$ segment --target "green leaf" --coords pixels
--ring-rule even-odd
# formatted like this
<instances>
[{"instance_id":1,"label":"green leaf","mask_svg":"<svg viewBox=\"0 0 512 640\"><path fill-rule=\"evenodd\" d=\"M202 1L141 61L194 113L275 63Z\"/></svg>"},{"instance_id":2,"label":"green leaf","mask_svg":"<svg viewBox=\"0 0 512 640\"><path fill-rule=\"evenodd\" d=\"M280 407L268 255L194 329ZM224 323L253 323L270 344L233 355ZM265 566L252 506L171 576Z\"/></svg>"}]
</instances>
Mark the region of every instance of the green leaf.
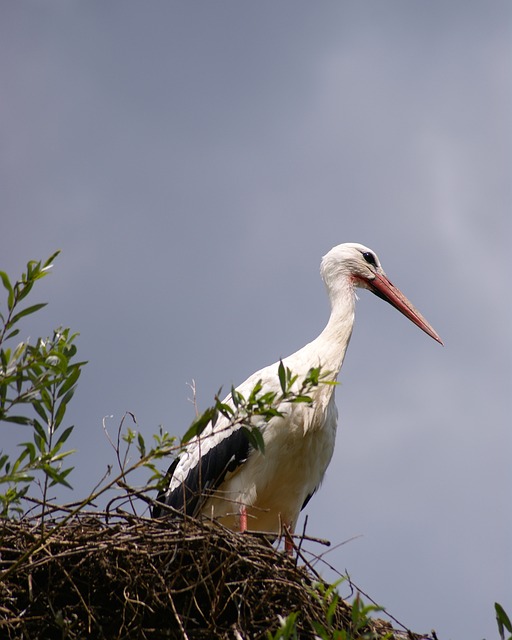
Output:
<instances>
[{"instance_id":1,"label":"green leaf","mask_svg":"<svg viewBox=\"0 0 512 640\"><path fill-rule=\"evenodd\" d=\"M10 312L15 305L14 298L14 292L7 273L0 270L0 278L4 286L8 293L8 308Z\"/></svg>"},{"instance_id":2,"label":"green leaf","mask_svg":"<svg viewBox=\"0 0 512 640\"><path fill-rule=\"evenodd\" d=\"M81 374L81 369L75 364L73 368L59 389L57 397L60 397L74 386Z\"/></svg>"},{"instance_id":3,"label":"green leaf","mask_svg":"<svg viewBox=\"0 0 512 640\"><path fill-rule=\"evenodd\" d=\"M261 405L269 407L275 402L277 396L276 392L270 391L259 397L258 402Z\"/></svg>"},{"instance_id":4,"label":"green leaf","mask_svg":"<svg viewBox=\"0 0 512 640\"><path fill-rule=\"evenodd\" d=\"M28 307L14 315L9 322L9 326L12 326L22 318L30 314L34 313L47 305L47 303L39 303Z\"/></svg>"},{"instance_id":5,"label":"green leaf","mask_svg":"<svg viewBox=\"0 0 512 640\"><path fill-rule=\"evenodd\" d=\"M51 457L50 459L52 463L59 462L63 459L76 452L74 449L58 453L57 452L55 448L50 453Z\"/></svg>"},{"instance_id":6,"label":"green leaf","mask_svg":"<svg viewBox=\"0 0 512 640\"><path fill-rule=\"evenodd\" d=\"M137 434L138 446L141 457L144 457L146 454L146 448L144 439L141 433L140 432Z\"/></svg>"},{"instance_id":7,"label":"green leaf","mask_svg":"<svg viewBox=\"0 0 512 640\"><path fill-rule=\"evenodd\" d=\"M237 410L244 401L244 398L242 394L236 389L232 386L231 393L231 397L233 404L234 405Z\"/></svg>"},{"instance_id":8,"label":"green leaf","mask_svg":"<svg viewBox=\"0 0 512 640\"><path fill-rule=\"evenodd\" d=\"M17 303L18 303L25 298L29 294L33 287L34 282L27 282L20 287L18 282L17 291Z\"/></svg>"},{"instance_id":9,"label":"green leaf","mask_svg":"<svg viewBox=\"0 0 512 640\"><path fill-rule=\"evenodd\" d=\"M503 608L497 601L494 605L496 614L496 618L499 632L501 640L505 640L505 630L510 633L512 633L512 624L508 616Z\"/></svg>"},{"instance_id":10,"label":"green leaf","mask_svg":"<svg viewBox=\"0 0 512 640\"><path fill-rule=\"evenodd\" d=\"M229 405L228 404L217 401L215 408L218 411L225 417L229 419L234 413L233 408Z\"/></svg>"},{"instance_id":11,"label":"green leaf","mask_svg":"<svg viewBox=\"0 0 512 640\"><path fill-rule=\"evenodd\" d=\"M53 404L51 396L47 389L45 387L50 385L52 383L48 379L42 378L34 383L39 388L39 392L41 400L48 411L52 413Z\"/></svg>"},{"instance_id":12,"label":"green leaf","mask_svg":"<svg viewBox=\"0 0 512 640\"><path fill-rule=\"evenodd\" d=\"M45 430L41 424L36 420L34 418L33 422L33 426L35 431L40 438L46 443L47 443L47 435Z\"/></svg>"},{"instance_id":13,"label":"green leaf","mask_svg":"<svg viewBox=\"0 0 512 640\"><path fill-rule=\"evenodd\" d=\"M339 600L339 596L335 593L332 597L331 603L330 603L326 613L326 619L329 625L333 624L332 623L333 617L336 611L338 604Z\"/></svg>"},{"instance_id":14,"label":"green leaf","mask_svg":"<svg viewBox=\"0 0 512 640\"><path fill-rule=\"evenodd\" d=\"M251 392L246 404L250 405L255 404L257 401L257 397L260 392L261 391L263 386L262 384L262 380L259 380L255 385Z\"/></svg>"},{"instance_id":15,"label":"green leaf","mask_svg":"<svg viewBox=\"0 0 512 640\"><path fill-rule=\"evenodd\" d=\"M37 401L38 400L33 400L32 402L32 406L33 408L42 420L47 424L48 422L48 416L41 402Z\"/></svg>"},{"instance_id":16,"label":"green leaf","mask_svg":"<svg viewBox=\"0 0 512 640\"><path fill-rule=\"evenodd\" d=\"M241 426L248 439L251 445L258 451L265 453L265 444L261 430L257 426L250 429L245 426Z\"/></svg>"},{"instance_id":17,"label":"green leaf","mask_svg":"<svg viewBox=\"0 0 512 640\"><path fill-rule=\"evenodd\" d=\"M47 464L43 464L42 469L47 476L52 480L50 486L54 486L56 484L60 484L65 486L70 489L72 489L72 487L65 479L72 469L72 468L61 472L55 469Z\"/></svg>"},{"instance_id":18,"label":"green leaf","mask_svg":"<svg viewBox=\"0 0 512 640\"><path fill-rule=\"evenodd\" d=\"M0 271L0 279L1 279L4 286L7 290L8 292L12 292L13 290L9 277L7 273L3 271Z\"/></svg>"},{"instance_id":19,"label":"green leaf","mask_svg":"<svg viewBox=\"0 0 512 640\"><path fill-rule=\"evenodd\" d=\"M352 621L356 628L359 629L361 625L361 610L362 602L358 593L352 604L352 608L351 615Z\"/></svg>"},{"instance_id":20,"label":"green leaf","mask_svg":"<svg viewBox=\"0 0 512 640\"><path fill-rule=\"evenodd\" d=\"M42 271L46 274L46 273L49 269L53 267L53 262L57 256L61 253L61 250L57 250L49 257L43 265Z\"/></svg>"},{"instance_id":21,"label":"green leaf","mask_svg":"<svg viewBox=\"0 0 512 640\"><path fill-rule=\"evenodd\" d=\"M76 387L69 388L62 398L60 404L62 404L66 405L69 403L73 396L76 389ZM59 395L56 397L60 397L60 393Z\"/></svg>"},{"instance_id":22,"label":"green leaf","mask_svg":"<svg viewBox=\"0 0 512 640\"><path fill-rule=\"evenodd\" d=\"M4 416L2 421L8 422L25 425L31 425L33 421L29 418L22 416Z\"/></svg>"},{"instance_id":23,"label":"green leaf","mask_svg":"<svg viewBox=\"0 0 512 640\"><path fill-rule=\"evenodd\" d=\"M72 432L74 428L74 426L70 426L65 429L60 436L55 446L56 449L61 447L63 443L65 443L69 436Z\"/></svg>"},{"instance_id":24,"label":"green leaf","mask_svg":"<svg viewBox=\"0 0 512 640\"><path fill-rule=\"evenodd\" d=\"M182 438L181 443L185 444L190 441L193 437L198 436L205 428L209 422L213 421L217 413L215 407L210 407L203 412L192 424L186 432Z\"/></svg>"},{"instance_id":25,"label":"green leaf","mask_svg":"<svg viewBox=\"0 0 512 640\"><path fill-rule=\"evenodd\" d=\"M271 407L269 408L264 407L260 410L255 411L255 415L264 417L265 421L268 422L274 417L283 417L285 414L277 409Z\"/></svg>"},{"instance_id":26,"label":"green leaf","mask_svg":"<svg viewBox=\"0 0 512 640\"><path fill-rule=\"evenodd\" d=\"M8 454L3 454L5 455L0 455L0 470L2 469L9 458Z\"/></svg>"},{"instance_id":27,"label":"green leaf","mask_svg":"<svg viewBox=\"0 0 512 640\"><path fill-rule=\"evenodd\" d=\"M57 429L60 425L64 417L66 411L67 405L66 399L67 393L64 398L60 403L57 410L54 421L54 428Z\"/></svg>"},{"instance_id":28,"label":"green leaf","mask_svg":"<svg viewBox=\"0 0 512 640\"><path fill-rule=\"evenodd\" d=\"M5 370L8 366L11 360L11 351L9 348L4 350L0 350L0 360L2 364L3 369ZM2 381L2 384L5 385L5 382Z\"/></svg>"},{"instance_id":29,"label":"green leaf","mask_svg":"<svg viewBox=\"0 0 512 640\"><path fill-rule=\"evenodd\" d=\"M25 360L24 360L28 345L28 343L26 342L20 342L18 346L14 350L12 357L13 363L18 362L18 360L21 360L24 365Z\"/></svg>"},{"instance_id":30,"label":"green leaf","mask_svg":"<svg viewBox=\"0 0 512 640\"><path fill-rule=\"evenodd\" d=\"M313 400L310 396L298 394L290 399L289 402L292 403L306 403L310 404L314 401Z\"/></svg>"},{"instance_id":31,"label":"green leaf","mask_svg":"<svg viewBox=\"0 0 512 640\"><path fill-rule=\"evenodd\" d=\"M136 433L136 431L129 427L128 427L125 434L122 435L122 439L129 445L132 443L135 437Z\"/></svg>"},{"instance_id":32,"label":"green leaf","mask_svg":"<svg viewBox=\"0 0 512 640\"><path fill-rule=\"evenodd\" d=\"M14 463L11 472L13 475L19 473L23 473L23 468L21 472L17 472L22 463L27 456L31 457L31 450L35 456L35 450L33 447L32 443L25 443L30 446L24 448ZM24 443L19 445L20 447L26 445Z\"/></svg>"},{"instance_id":33,"label":"green leaf","mask_svg":"<svg viewBox=\"0 0 512 640\"><path fill-rule=\"evenodd\" d=\"M329 631L320 623L316 621L312 620L311 623L313 629L319 638L322 639L329 638Z\"/></svg>"},{"instance_id":34,"label":"green leaf","mask_svg":"<svg viewBox=\"0 0 512 640\"><path fill-rule=\"evenodd\" d=\"M30 461L31 462L33 462L36 458L36 449L33 443L31 442L25 442L18 445L20 446L24 446L26 450L22 453L24 454L22 459L24 458L27 453L28 453Z\"/></svg>"},{"instance_id":35,"label":"green leaf","mask_svg":"<svg viewBox=\"0 0 512 640\"><path fill-rule=\"evenodd\" d=\"M63 470L60 475L62 479L66 478L74 469L74 467L70 467L70 468ZM62 483L69 488L72 489L72 487L69 483L65 482ZM74 450L68 453L73 453L76 451Z\"/></svg>"},{"instance_id":36,"label":"green leaf","mask_svg":"<svg viewBox=\"0 0 512 640\"><path fill-rule=\"evenodd\" d=\"M283 363L281 359L279 364L278 371L278 375L281 388L283 394L287 392L287 380L286 371Z\"/></svg>"},{"instance_id":37,"label":"green leaf","mask_svg":"<svg viewBox=\"0 0 512 640\"><path fill-rule=\"evenodd\" d=\"M33 438L35 445L40 453L44 455L47 453L47 442L37 433L33 433Z\"/></svg>"},{"instance_id":38,"label":"green leaf","mask_svg":"<svg viewBox=\"0 0 512 640\"><path fill-rule=\"evenodd\" d=\"M45 361L45 365L57 371L64 376L68 368L68 357L63 353L53 348L50 353L46 357Z\"/></svg>"}]
</instances>

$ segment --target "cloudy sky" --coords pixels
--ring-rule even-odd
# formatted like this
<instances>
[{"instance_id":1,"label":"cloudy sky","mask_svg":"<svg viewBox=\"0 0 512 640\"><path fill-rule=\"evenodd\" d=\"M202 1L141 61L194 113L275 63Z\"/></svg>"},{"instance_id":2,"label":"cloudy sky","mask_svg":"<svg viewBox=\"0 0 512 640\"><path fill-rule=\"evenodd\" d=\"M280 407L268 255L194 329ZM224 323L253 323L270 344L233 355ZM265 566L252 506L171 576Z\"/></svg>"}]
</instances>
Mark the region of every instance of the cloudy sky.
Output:
<instances>
[{"instance_id":1,"label":"cloudy sky","mask_svg":"<svg viewBox=\"0 0 512 640\"><path fill-rule=\"evenodd\" d=\"M306 1L257 2L23 1L2 3L0 11L0 268L16 277L29 259L42 259L61 248L52 276L41 282L32 302L49 301L48 307L24 325L24 337L46 335L61 324L79 332L80 356L89 361L68 417L76 425L72 443L78 450L69 500L86 495L116 458L101 429L104 416L114 432L126 411L135 413L141 431L148 437L161 425L180 436L195 416L187 384L195 379L200 408L209 406L217 389L242 382L250 373L300 348L320 332L328 318L328 302L318 273L321 256L338 242L358 241L376 250L389 276L420 309L446 342L443 349L386 304L362 291L355 329L337 392L340 420L337 447L322 489L308 506L308 532L338 542L361 536L329 553L325 559L340 571L348 570L355 582L401 621L418 632L436 628L440 640L497 638L492 604L497 600L512 612L511 555L511 314L507 270L510 259L512 188L512 4L507 1ZM12 450L25 434L2 427L2 447Z\"/></svg>"}]
</instances>

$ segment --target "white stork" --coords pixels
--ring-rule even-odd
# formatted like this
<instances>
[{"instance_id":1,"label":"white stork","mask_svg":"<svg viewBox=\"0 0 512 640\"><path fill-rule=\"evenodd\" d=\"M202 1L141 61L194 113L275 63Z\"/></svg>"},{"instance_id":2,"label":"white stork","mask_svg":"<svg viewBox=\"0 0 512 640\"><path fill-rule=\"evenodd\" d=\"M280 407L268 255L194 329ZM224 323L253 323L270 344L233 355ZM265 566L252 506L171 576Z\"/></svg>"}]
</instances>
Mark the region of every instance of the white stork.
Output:
<instances>
[{"instance_id":1,"label":"white stork","mask_svg":"<svg viewBox=\"0 0 512 640\"><path fill-rule=\"evenodd\" d=\"M173 510L166 510L165 505L189 514L213 517L234 530L253 530L281 534L284 527L293 532L300 513L320 485L333 454L337 425L337 412L334 395L335 385L319 384L310 396L314 399L311 404L285 402L278 408L283 415L271 419L260 427L264 442L264 453L252 447L244 430L239 425L230 427L228 418L220 417L214 425L208 424L200 436L190 440L183 451L170 467L166 477L168 484L159 494L152 517L162 517ZM431 337L443 344L437 333L399 290L388 280L375 253L363 245L346 242L335 247L324 256L321 265L321 274L330 299L331 313L326 327L316 339L282 361L302 382L312 368L321 366L321 372L329 372L329 380L335 380L341 368L353 328L357 287L367 289L391 304ZM236 389L247 398L257 383L261 381L263 391L281 391L278 375L278 362L256 372ZM229 396L224 402L233 405Z\"/></svg>"}]
</instances>

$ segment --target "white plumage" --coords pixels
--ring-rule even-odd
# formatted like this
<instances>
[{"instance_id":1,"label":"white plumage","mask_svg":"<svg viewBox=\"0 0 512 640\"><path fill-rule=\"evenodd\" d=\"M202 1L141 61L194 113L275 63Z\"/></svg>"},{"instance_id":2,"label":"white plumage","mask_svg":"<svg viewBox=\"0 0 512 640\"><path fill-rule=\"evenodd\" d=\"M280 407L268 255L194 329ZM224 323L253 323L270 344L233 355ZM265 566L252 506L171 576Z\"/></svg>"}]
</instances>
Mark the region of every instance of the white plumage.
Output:
<instances>
[{"instance_id":1,"label":"white plumage","mask_svg":"<svg viewBox=\"0 0 512 640\"><path fill-rule=\"evenodd\" d=\"M228 527L280 533L284 524L293 531L301 510L320 485L333 454L337 424L337 411L334 400L335 386L321 384L309 394L313 399L312 405L283 403L280 407L284 417L275 417L261 427L265 448L265 453L253 449L240 427L228 427L228 419L221 417L214 426L209 423L199 438L193 438L169 469L167 486L160 492L153 513L155 517L166 515L165 504L190 514L217 518ZM322 260L321 273L331 302L331 314L326 327L316 339L282 361L298 377L297 384L301 383L312 367L320 367L324 374L328 372L330 380L335 380L341 368L352 331L355 312L355 287L368 289L394 306L429 335L442 344L436 332L404 296L387 278L375 253L361 244L348 243L335 246ZM246 398L260 380L264 391L281 392L277 362L256 372L237 388ZM233 404L228 397L226 403Z\"/></svg>"}]
</instances>

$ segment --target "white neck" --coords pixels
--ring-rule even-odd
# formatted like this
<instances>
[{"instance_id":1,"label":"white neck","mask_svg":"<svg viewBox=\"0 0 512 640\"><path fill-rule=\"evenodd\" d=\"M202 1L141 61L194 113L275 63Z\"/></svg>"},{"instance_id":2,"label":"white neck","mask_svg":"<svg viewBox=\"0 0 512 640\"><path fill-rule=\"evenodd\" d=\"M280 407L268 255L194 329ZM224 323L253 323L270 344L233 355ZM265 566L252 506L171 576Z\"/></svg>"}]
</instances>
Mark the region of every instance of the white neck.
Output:
<instances>
[{"instance_id":1,"label":"white neck","mask_svg":"<svg viewBox=\"0 0 512 640\"><path fill-rule=\"evenodd\" d=\"M309 367L321 366L324 373L330 372L330 378L334 380L340 371L350 339L353 327L355 315L355 294L353 285L348 278L340 278L334 287L328 289L331 305L331 313L328 323L320 335L314 340L303 348L304 360L309 360Z\"/></svg>"}]
</instances>

